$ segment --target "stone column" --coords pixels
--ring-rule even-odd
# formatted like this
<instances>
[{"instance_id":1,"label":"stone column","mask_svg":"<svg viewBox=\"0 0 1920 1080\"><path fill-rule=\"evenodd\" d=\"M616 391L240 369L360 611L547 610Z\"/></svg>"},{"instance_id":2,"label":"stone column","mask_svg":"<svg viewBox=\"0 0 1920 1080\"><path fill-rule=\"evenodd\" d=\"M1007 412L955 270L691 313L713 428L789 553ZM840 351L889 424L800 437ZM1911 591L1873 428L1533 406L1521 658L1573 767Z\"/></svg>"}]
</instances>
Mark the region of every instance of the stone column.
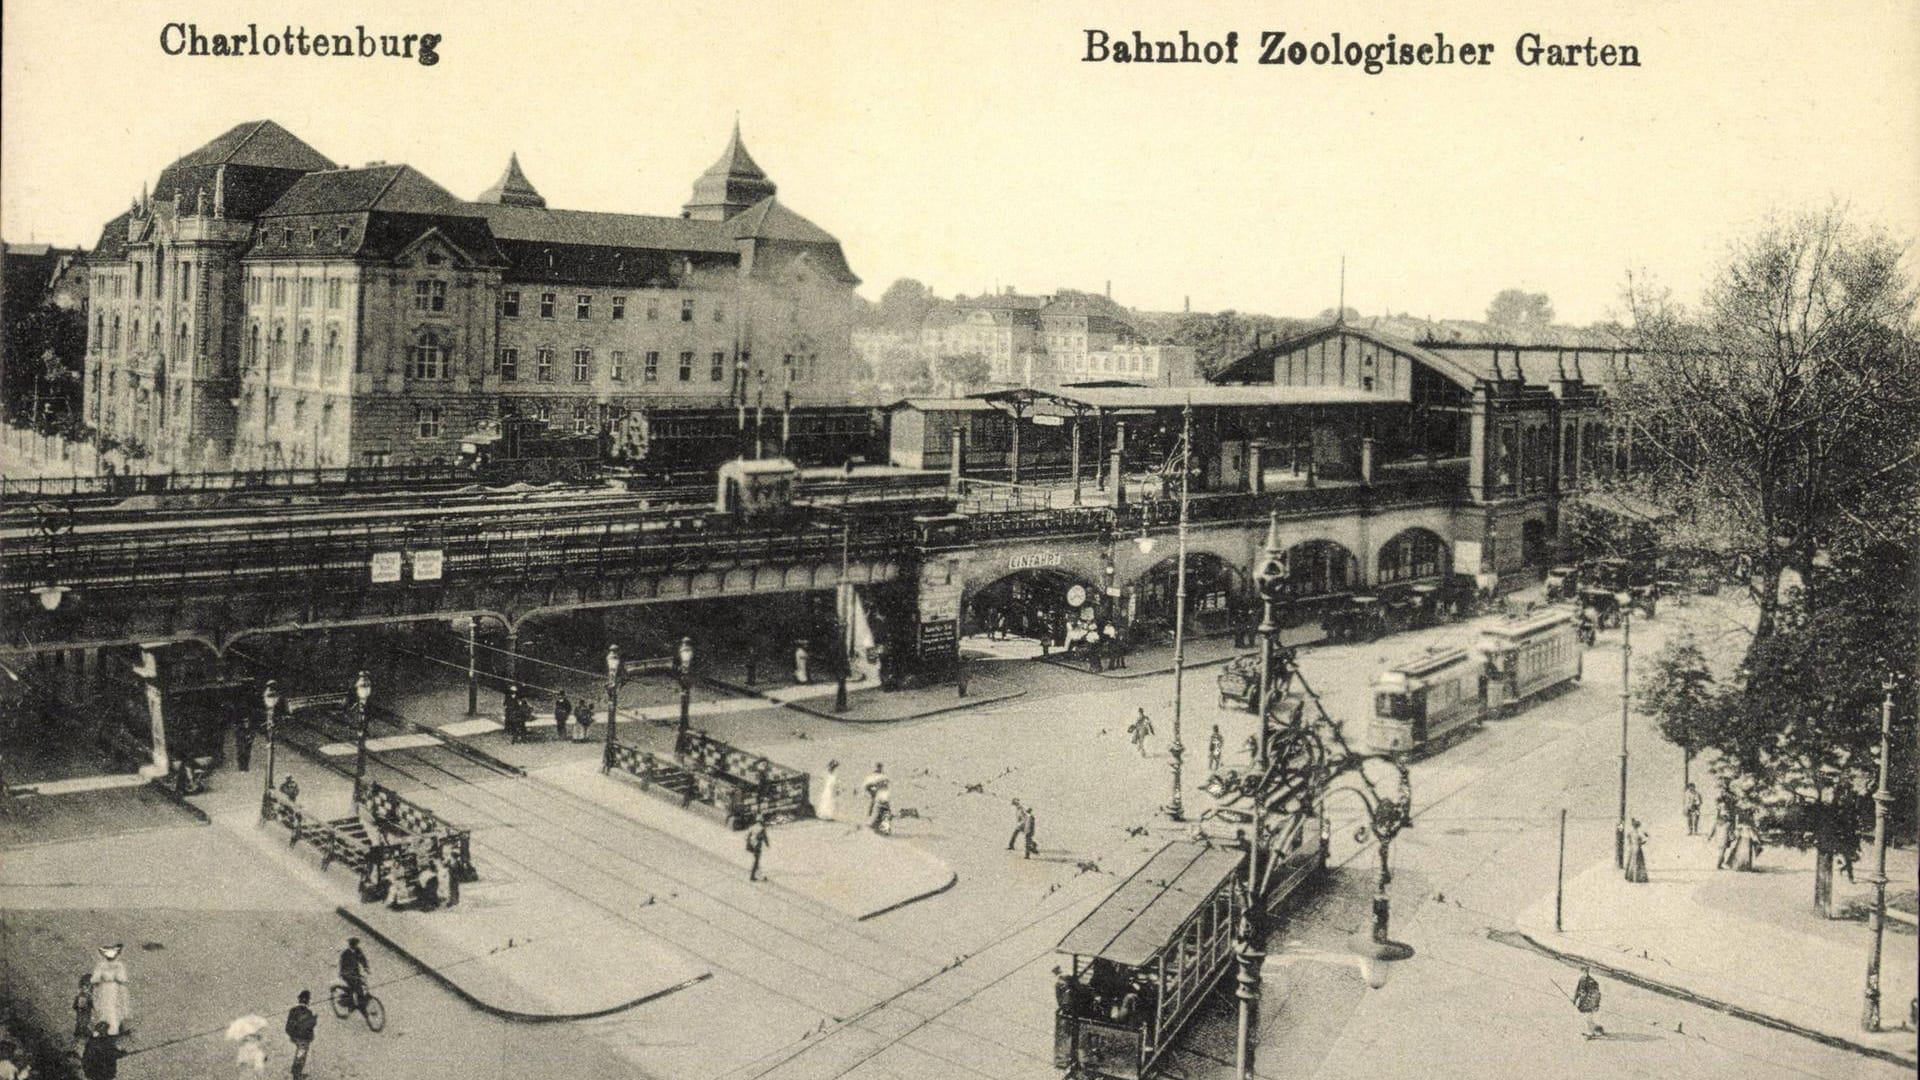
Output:
<instances>
[{"instance_id":1,"label":"stone column","mask_svg":"<svg viewBox=\"0 0 1920 1080\"><path fill-rule=\"evenodd\" d=\"M957 425L950 431L950 450L949 481L950 493L959 495L963 470L964 429Z\"/></svg>"},{"instance_id":2,"label":"stone column","mask_svg":"<svg viewBox=\"0 0 1920 1080\"><path fill-rule=\"evenodd\" d=\"M1265 492L1264 473L1264 454L1265 444L1258 440L1250 440L1247 445L1246 463L1248 484L1248 491L1257 494Z\"/></svg>"},{"instance_id":3,"label":"stone column","mask_svg":"<svg viewBox=\"0 0 1920 1080\"><path fill-rule=\"evenodd\" d=\"M1370 485L1373 481L1374 441L1373 437L1363 437L1361 443L1361 479L1363 484Z\"/></svg>"},{"instance_id":4,"label":"stone column","mask_svg":"<svg viewBox=\"0 0 1920 1080\"><path fill-rule=\"evenodd\" d=\"M1114 443L1111 453L1109 466L1112 505L1117 508L1125 504L1124 471L1123 467L1126 436L1126 421L1116 421Z\"/></svg>"},{"instance_id":5,"label":"stone column","mask_svg":"<svg viewBox=\"0 0 1920 1080\"><path fill-rule=\"evenodd\" d=\"M1470 499L1476 503L1485 503L1489 464L1487 457L1490 450L1488 422L1489 418L1489 398L1485 384L1475 385L1472 395L1470 427L1470 449L1468 483Z\"/></svg>"},{"instance_id":6,"label":"stone column","mask_svg":"<svg viewBox=\"0 0 1920 1080\"><path fill-rule=\"evenodd\" d=\"M162 646L142 646L140 665L133 670L141 677L149 712L152 741L152 762L139 770L140 775L151 778L165 776L170 768L165 720L165 690L163 669L157 650Z\"/></svg>"}]
</instances>

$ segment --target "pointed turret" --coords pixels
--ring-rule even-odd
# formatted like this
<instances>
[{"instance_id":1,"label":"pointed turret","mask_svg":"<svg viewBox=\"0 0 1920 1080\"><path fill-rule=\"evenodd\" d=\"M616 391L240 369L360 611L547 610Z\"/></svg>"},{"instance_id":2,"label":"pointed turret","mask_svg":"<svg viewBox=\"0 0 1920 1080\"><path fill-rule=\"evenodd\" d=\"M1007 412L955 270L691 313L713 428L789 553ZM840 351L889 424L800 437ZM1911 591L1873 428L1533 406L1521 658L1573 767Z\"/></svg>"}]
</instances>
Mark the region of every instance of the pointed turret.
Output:
<instances>
[{"instance_id":1,"label":"pointed turret","mask_svg":"<svg viewBox=\"0 0 1920 1080\"><path fill-rule=\"evenodd\" d=\"M525 176L517 160L517 153L513 153L501 179L479 196L477 202L504 205L545 208L547 203Z\"/></svg>"},{"instance_id":2,"label":"pointed turret","mask_svg":"<svg viewBox=\"0 0 1920 1080\"><path fill-rule=\"evenodd\" d=\"M725 220L774 195L777 187L753 160L744 147L737 117L729 141L718 161L696 180L690 201L683 207L683 216L697 220Z\"/></svg>"}]
</instances>

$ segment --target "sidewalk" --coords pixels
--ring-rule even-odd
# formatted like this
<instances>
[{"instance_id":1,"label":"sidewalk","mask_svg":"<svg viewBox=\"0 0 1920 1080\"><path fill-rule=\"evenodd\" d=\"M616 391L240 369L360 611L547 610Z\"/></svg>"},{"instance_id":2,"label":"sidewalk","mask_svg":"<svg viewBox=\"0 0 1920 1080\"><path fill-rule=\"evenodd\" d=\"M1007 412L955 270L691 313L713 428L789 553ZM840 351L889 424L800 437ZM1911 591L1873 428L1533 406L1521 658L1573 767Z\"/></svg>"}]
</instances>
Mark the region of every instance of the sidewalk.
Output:
<instances>
[{"instance_id":1,"label":"sidewalk","mask_svg":"<svg viewBox=\"0 0 1920 1080\"><path fill-rule=\"evenodd\" d=\"M958 877L946 863L919 848L909 838L879 836L855 821L804 820L770 827L770 846L762 861L762 876L778 888L785 888L859 921L948 890ZM744 880L751 864L741 833L642 792L636 784L601 774L596 764L578 763L540 770L536 779L587 799L736 866ZM847 809L858 814L859 793L844 782L840 797Z\"/></svg>"},{"instance_id":2,"label":"sidewalk","mask_svg":"<svg viewBox=\"0 0 1920 1080\"><path fill-rule=\"evenodd\" d=\"M984 665L976 663L969 668L968 693L962 698L952 683L904 689L884 690L870 683L852 682L848 683L848 709L842 713L833 709L837 687L833 679L805 684L763 681L750 688L732 672L706 674L703 681L738 694L749 695L763 707L767 702L819 718L850 723L889 723L919 719L1022 697L1027 691L1010 679L985 673Z\"/></svg>"},{"instance_id":3,"label":"sidewalk","mask_svg":"<svg viewBox=\"0 0 1920 1080\"><path fill-rule=\"evenodd\" d=\"M7 813L0 813L0 849L11 850L72 841L97 840L109 836L204 824L191 811L138 775L95 778L89 781L64 781L14 790Z\"/></svg>"},{"instance_id":4,"label":"sidewalk","mask_svg":"<svg viewBox=\"0 0 1920 1080\"><path fill-rule=\"evenodd\" d=\"M1117 670L1106 668L1098 672L1092 671L1083 656L1068 657L1063 651L1054 650L1044 657L1037 655L1037 645L1026 639L1016 639L1036 650L1033 658L1079 673L1111 679L1128 679L1169 674L1174 671L1174 651L1171 643L1157 643L1134 648L1126 655L1126 666ZM1241 655L1259 653L1260 645L1234 646L1230 633L1186 640L1184 666L1187 671L1224 664ZM1276 638L1283 647L1307 644L1321 640L1325 634L1317 625L1282 628Z\"/></svg>"},{"instance_id":5,"label":"sidewalk","mask_svg":"<svg viewBox=\"0 0 1920 1080\"><path fill-rule=\"evenodd\" d=\"M1767 848L1755 874L1714 869L1720 841L1680 834L1649 844L1649 883L1627 884L1610 858L1566 880L1562 933L1554 932L1554 898L1550 892L1520 915L1516 928L1546 947L1620 970L1673 991L1725 1003L1788 1025L1914 1061L1917 1036L1911 1031L1864 1032L1859 1025L1869 933L1863 921L1822 919L1812 908L1813 852ZM1916 991L1917 957L1912 929L1889 919L1882 951L1882 1014L1885 1027L1899 1028ZM1914 851L1889 851L1889 893L1913 889L1917 869ZM1842 910L1869 890L1836 874L1836 895ZM1864 881L1864 864L1855 873Z\"/></svg>"},{"instance_id":6,"label":"sidewalk","mask_svg":"<svg viewBox=\"0 0 1920 1080\"><path fill-rule=\"evenodd\" d=\"M462 886L459 905L430 912L395 912L380 904L360 903L355 873L338 865L321 872L317 851L310 845L289 846L285 828L258 824L258 790L226 786L201 803L219 827L261 859L270 859L337 902L339 916L376 935L477 1008L519 1019L565 1019L614 1012L682 988L707 976L705 968L637 929L605 917L597 908L510 860L503 862L495 849L501 830L474 821L472 853L481 880ZM294 756L281 767L300 777L301 803L331 817L348 814L352 782ZM567 931L591 926L591 934Z\"/></svg>"}]
</instances>

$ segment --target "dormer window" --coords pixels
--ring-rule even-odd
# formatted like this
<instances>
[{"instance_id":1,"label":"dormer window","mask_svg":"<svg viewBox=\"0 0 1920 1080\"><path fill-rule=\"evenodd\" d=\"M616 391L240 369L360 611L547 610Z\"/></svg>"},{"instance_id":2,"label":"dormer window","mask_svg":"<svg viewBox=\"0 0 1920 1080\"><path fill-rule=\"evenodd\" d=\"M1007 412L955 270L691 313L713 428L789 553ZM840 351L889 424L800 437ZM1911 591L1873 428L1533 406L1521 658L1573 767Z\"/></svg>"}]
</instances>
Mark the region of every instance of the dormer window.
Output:
<instances>
[{"instance_id":1,"label":"dormer window","mask_svg":"<svg viewBox=\"0 0 1920 1080\"><path fill-rule=\"evenodd\" d=\"M290 225L282 229L282 243L284 247L291 248L293 241L293 229Z\"/></svg>"},{"instance_id":2,"label":"dormer window","mask_svg":"<svg viewBox=\"0 0 1920 1080\"><path fill-rule=\"evenodd\" d=\"M341 225L337 227L337 244L343 248L349 243L350 229L348 225Z\"/></svg>"},{"instance_id":3,"label":"dormer window","mask_svg":"<svg viewBox=\"0 0 1920 1080\"><path fill-rule=\"evenodd\" d=\"M426 256L426 261L428 265L437 266L444 264L445 260L444 256L439 251L431 251Z\"/></svg>"},{"instance_id":4,"label":"dormer window","mask_svg":"<svg viewBox=\"0 0 1920 1080\"><path fill-rule=\"evenodd\" d=\"M309 236L309 246L317 249L320 242L320 230L318 226L310 227Z\"/></svg>"}]
</instances>

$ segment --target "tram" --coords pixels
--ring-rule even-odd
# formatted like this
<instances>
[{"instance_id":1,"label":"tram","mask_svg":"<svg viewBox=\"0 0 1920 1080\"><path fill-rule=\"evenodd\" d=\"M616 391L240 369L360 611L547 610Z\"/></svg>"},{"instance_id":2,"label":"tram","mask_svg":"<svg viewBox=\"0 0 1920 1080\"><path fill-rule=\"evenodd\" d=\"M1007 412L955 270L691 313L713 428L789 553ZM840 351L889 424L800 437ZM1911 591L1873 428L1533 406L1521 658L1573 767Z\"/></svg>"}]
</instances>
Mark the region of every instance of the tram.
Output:
<instances>
[{"instance_id":1,"label":"tram","mask_svg":"<svg viewBox=\"0 0 1920 1080\"><path fill-rule=\"evenodd\" d=\"M1071 958L1071 967L1058 969L1053 1064L1078 1079L1135 1080L1148 1076L1235 962L1235 934L1256 894L1271 911L1324 869L1327 860L1328 826L1316 792L1303 784L1300 790L1280 793L1270 803L1268 842L1261 860L1264 875L1257 889L1248 890L1247 850L1202 839L1168 842L1062 939L1055 951Z\"/></svg>"},{"instance_id":2,"label":"tram","mask_svg":"<svg viewBox=\"0 0 1920 1080\"><path fill-rule=\"evenodd\" d=\"M1488 712L1512 711L1534 697L1558 691L1582 679L1584 653L1574 616L1565 612L1550 612L1509 624L1490 627L1483 632L1479 649L1485 657L1487 683L1485 706Z\"/></svg>"},{"instance_id":3,"label":"tram","mask_svg":"<svg viewBox=\"0 0 1920 1080\"><path fill-rule=\"evenodd\" d=\"M1473 649L1455 648L1438 651L1386 670L1374 682L1375 709L1368 726L1368 748L1377 753L1427 753L1467 734L1489 716L1515 711L1532 698L1560 690L1583 677L1583 648L1575 618L1562 610L1487 628Z\"/></svg>"},{"instance_id":4,"label":"tram","mask_svg":"<svg viewBox=\"0 0 1920 1080\"><path fill-rule=\"evenodd\" d=\"M1409 753L1433 750L1467 733L1483 719L1485 710L1485 662L1465 648L1453 648L1429 654L1417 660L1392 667L1377 678L1374 685L1375 709L1368 726L1369 748L1378 753Z\"/></svg>"}]
</instances>

